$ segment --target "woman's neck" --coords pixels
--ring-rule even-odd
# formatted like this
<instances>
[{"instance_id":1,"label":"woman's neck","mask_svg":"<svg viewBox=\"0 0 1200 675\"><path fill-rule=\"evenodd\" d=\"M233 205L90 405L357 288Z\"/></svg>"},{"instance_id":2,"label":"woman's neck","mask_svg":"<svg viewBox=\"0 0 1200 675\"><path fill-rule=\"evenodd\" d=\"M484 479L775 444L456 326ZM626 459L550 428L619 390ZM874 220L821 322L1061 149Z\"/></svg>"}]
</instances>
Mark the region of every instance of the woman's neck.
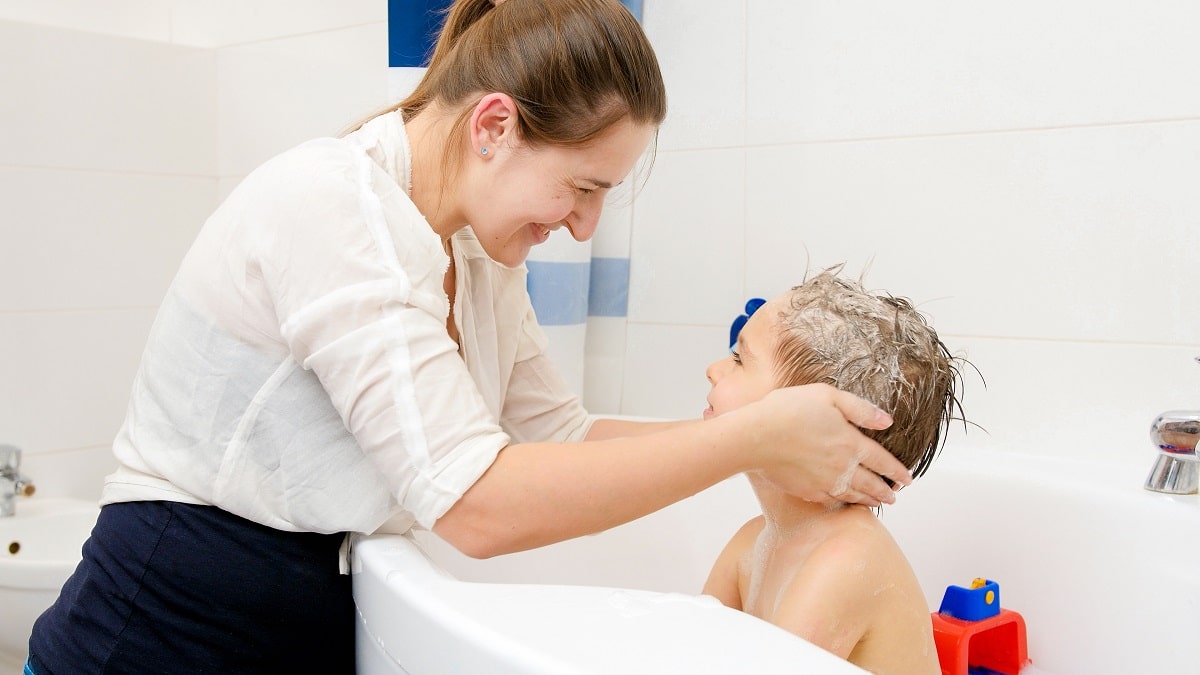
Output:
<instances>
[{"instance_id":1,"label":"woman's neck","mask_svg":"<svg viewBox=\"0 0 1200 675\"><path fill-rule=\"evenodd\" d=\"M412 155L411 182L412 188L411 199L435 232L445 241L465 225L465 221L457 204L458 191L445 183L447 152L447 140L453 121L448 115L441 114L435 107L429 107L404 124L409 141Z\"/></svg>"}]
</instances>

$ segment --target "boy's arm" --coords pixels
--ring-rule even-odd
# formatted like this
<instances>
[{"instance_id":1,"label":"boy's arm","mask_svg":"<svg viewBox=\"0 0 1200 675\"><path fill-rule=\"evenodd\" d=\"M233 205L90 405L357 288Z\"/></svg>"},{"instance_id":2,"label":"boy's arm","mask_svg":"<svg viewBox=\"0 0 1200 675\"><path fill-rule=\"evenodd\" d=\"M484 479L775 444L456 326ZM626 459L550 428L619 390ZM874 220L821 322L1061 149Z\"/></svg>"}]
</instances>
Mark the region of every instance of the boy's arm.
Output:
<instances>
[{"instance_id":1,"label":"boy's arm","mask_svg":"<svg viewBox=\"0 0 1200 675\"><path fill-rule=\"evenodd\" d=\"M745 524L733 535L716 560L702 591L705 594L714 596L726 606L738 610L743 610L743 600L740 588L740 561L752 550L756 538L763 528L764 520L762 516L758 516Z\"/></svg>"}]
</instances>

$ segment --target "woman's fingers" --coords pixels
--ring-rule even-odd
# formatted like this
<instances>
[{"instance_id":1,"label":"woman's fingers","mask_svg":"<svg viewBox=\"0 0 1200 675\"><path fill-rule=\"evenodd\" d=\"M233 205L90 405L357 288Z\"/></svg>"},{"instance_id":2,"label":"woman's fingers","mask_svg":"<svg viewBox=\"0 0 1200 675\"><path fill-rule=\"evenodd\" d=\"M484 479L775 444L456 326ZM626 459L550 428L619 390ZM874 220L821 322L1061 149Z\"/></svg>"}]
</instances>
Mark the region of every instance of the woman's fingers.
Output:
<instances>
[{"instance_id":1,"label":"woman's fingers","mask_svg":"<svg viewBox=\"0 0 1200 675\"><path fill-rule=\"evenodd\" d=\"M878 430L887 428L892 424L892 417L864 399L842 391L838 390L834 396L834 403L850 423L862 428ZM912 482L911 472L893 455L882 446L868 439L863 439L866 448L859 460L861 465L878 475L886 477L898 485L907 486ZM864 492L883 500L879 486L891 493L890 488L876 476L871 476L871 480L865 480L868 487Z\"/></svg>"},{"instance_id":2,"label":"woman's fingers","mask_svg":"<svg viewBox=\"0 0 1200 675\"><path fill-rule=\"evenodd\" d=\"M865 439L866 443L870 444L866 452L861 457L859 461L860 467L871 473L874 480L870 481L873 485L876 481L890 491L884 482L879 476L883 476L900 486L909 486L912 481L912 475L909 469L893 455L882 446L869 439Z\"/></svg>"},{"instance_id":3,"label":"woman's fingers","mask_svg":"<svg viewBox=\"0 0 1200 675\"><path fill-rule=\"evenodd\" d=\"M755 427L756 431L769 430L778 433L761 435L762 445L775 453L786 452L764 465L774 482L798 497L824 503L847 502L875 506L881 503L895 503L895 494L881 476L902 487L912 482L910 471L881 445L864 435L861 429L885 429L892 423L891 417L866 400L826 385L807 385L773 392L764 399L764 403L753 404L762 415Z\"/></svg>"},{"instance_id":4,"label":"woman's fingers","mask_svg":"<svg viewBox=\"0 0 1200 675\"><path fill-rule=\"evenodd\" d=\"M869 429L880 430L888 428L892 423L892 417L871 403L859 397L844 391L833 389L833 402L847 420L859 427Z\"/></svg>"},{"instance_id":5,"label":"woman's fingers","mask_svg":"<svg viewBox=\"0 0 1200 675\"><path fill-rule=\"evenodd\" d=\"M845 500L870 506L877 506L882 503L891 504L895 503L895 493L880 476L860 465L856 469L852 485L852 490L863 499Z\"/></svg>"}]
</instances>

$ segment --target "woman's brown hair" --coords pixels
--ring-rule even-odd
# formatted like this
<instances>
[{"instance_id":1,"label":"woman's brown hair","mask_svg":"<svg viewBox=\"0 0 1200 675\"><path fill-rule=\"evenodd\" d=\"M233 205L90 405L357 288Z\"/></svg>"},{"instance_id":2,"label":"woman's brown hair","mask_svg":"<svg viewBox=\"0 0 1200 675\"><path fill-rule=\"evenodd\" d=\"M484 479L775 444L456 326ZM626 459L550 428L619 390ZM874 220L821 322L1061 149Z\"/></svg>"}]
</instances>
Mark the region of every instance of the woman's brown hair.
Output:
<instances>
[{"instance_id":1,"label":"woman's brown hair","mask_svg":"<svg viewBox=\"0 0 1200 675\"><path fill-rule=\"evenodd\" d=\"M459 113L450 136L453 143L468 121L473 103L489 92L509 94L518 108L518 129L521 139L533 146L545 144L570 147L585 145L622 119L657 126L666 116L666 94L656 56L638 21L616 0L507 0L495 4L490 0L458 0L450 7L426 72L411 96L378 114L400 110L406 122L434 104Z\"/></svg>"}]
</instances>

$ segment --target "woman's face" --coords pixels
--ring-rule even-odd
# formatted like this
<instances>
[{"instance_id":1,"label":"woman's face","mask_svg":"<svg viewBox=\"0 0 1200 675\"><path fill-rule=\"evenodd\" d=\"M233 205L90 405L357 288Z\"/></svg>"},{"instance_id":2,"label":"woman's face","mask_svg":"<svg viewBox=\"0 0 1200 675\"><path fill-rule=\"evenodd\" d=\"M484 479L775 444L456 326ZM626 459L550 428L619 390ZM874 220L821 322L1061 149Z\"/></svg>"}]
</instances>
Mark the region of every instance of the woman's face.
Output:
<instances>
[{"instance_id":1,"label":"woman's face","mask_svg":"<svg viewBox=\"0 0 1200 675\"><path fill-rule=\"evenodd\" d=\"M488 149L488 169L482 172L472 211L466 216L486 253L499 263L512 267L523 264L532 246L546 242L552 230L566 227L577 242L591 239L598 222L605 197L611 188L624 180L648 145L655 131L652 125L638 125L625 120L614 125L587 147L571 148L548 146L533 148L519 141Z\"/></svg>"},{"instance_id":2,"label":"woman's face","mask_svg":"<svg viewBox=\"0 0 1200 675\"><path fill-rule=\"evenodd\" d=\"M705 372L711 388L707 399L709 406L703 413L704 419L712 418L758 400L777 387L774 361L777 338L778 322L785 296L781 295L762 305L749 319L739 334L730 355L711 364Z\"/></svg>"}]
</instances>

